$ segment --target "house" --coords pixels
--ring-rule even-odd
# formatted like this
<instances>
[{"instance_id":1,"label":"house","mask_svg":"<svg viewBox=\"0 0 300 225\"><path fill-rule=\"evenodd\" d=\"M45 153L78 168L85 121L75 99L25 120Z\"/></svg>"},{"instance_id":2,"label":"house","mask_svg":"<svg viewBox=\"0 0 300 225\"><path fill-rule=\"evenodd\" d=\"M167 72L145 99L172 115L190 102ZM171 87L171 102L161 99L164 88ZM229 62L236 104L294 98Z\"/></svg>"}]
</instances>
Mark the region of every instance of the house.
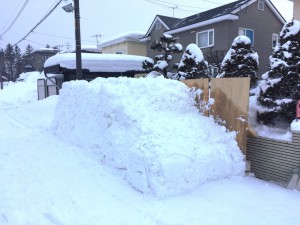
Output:
<instances>
[{"instance_id":1,"label":"house","mask_svg":"<svg viewBox=\"0 0 300 225\"><path fill-rule=\"evenodd\" d=\"M157 15L153 21L145 36L140 40L147 44L147 56L152 58L158 53L150 48L152 42L158 39L163 33L172 35L185 49L188 44L195 43L200 47L206 60L210 62L208 59L214 53L226 53L231 46L232 42L237 35L245 35L251 38L253 50L259 53L260 64L258 74L259 76L267 70L269 62L269 57L272 53L278 41L279 34L285 22L285 20L275 7L270 0L240 0L203 12L181 19ZM181 53L176 56L174 54L174 62L180 62ZM221 54L217 60L220 62L223 58Z\"/></svg>"},{"instance_id":2,"label":"house","mask_svg":"<svg viewBox=\"0 0 300 225\"><path fill-rule=\"evenodd\" d=\"M47 59L52 56L58 53L59 51L59 50L51 48L42 48L38 50L36 50L32 53L31 54L31 62L30 66L29 64L24 67L26 67L25 70L28 71L34 71L32 70L41 71L39 72L43 71L44 64Z\"/></svg>"},{"instance_id":3,"label":"house","mask_svg":"<svg viewBox=\"0 0 300 225\"><path fill-rule=\"evenodd\" d=\"M294 3L293 10L293 15L294 19L299 20L300 22L300 0L289 0L292 1Z\"/></svg>"},{"instance_id":4,"label":"house","mask_svg":"<svg viewBox=\"0 0 300 225\"><path fill-rule=\"evenodd\" d=\"M126 33L120 34L107 40L102 42L98 46L102 51L103 54L118 54L133 55L146 56L147 50L146 52L146 47L145 43L140 42L140 40L144 35L144 33L140 32L130 32Z\"/></svg>"}]
</instances>

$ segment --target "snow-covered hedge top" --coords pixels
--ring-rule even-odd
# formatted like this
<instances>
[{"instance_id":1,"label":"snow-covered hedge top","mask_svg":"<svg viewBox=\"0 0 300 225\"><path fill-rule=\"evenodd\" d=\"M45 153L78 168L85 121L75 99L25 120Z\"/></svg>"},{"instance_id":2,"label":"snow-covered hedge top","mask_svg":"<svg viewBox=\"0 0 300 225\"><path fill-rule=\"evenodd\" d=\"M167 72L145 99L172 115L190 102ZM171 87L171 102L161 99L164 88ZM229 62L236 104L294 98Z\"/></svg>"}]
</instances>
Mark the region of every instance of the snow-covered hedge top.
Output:
<instances>
[{"instance_id":1,"label":"snow-covered hedge top","mask_svg":"<svg viewBox=\"0 0 300 225\"><path fill-rule=\"evenodd\" d=\"M153 64L153 60L147 57L130 55L106 54L82 53L82 68L87 69L91 72L115 72L138 71L146 71L142 67L142 62L145 60ZM44 65L45 68L50 66L59 65L64 68L71 69L76 69L76 53L66 53L64 54L58 54L47 59Z\"/></svg>"},{"instance_id":2,"label":"snow-covered hedge top","mask_svg":"<svg viewBox=\"0 0 300 225\"><path fill-rule=\"evenodd\" d=\"M288 37L296 35L298 32L299 34L300 28L300 22L297 20L293 20L285 24L280 34L280 36L284 39L288 38Z\"/></svg>"},{"instance_id":3,"label":"snow-covered hedge top","mask_svg":"<svg viewBox=\"0 0 300 225\"><path fill-rule=\"evenodd\" d=\"M246 36L240 35L242 36L237 36L234 40L232 44L232 47L236 47L241 44L247 45L251 45L251 40Z\"/></svg>"}]
</instances>

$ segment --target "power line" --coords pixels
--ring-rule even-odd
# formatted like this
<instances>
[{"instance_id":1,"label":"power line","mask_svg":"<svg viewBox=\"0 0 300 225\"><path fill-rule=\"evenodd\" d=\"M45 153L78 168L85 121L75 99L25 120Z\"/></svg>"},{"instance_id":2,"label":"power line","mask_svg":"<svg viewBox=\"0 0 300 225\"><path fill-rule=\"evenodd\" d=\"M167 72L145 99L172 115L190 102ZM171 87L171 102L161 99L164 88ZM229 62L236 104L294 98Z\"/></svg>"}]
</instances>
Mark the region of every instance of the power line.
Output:
<instances>
[{"instance_id":1,"label":"power line","mask_svg":"<svg viewBox=\"0 0 300 225\"><path fill-rule=\"evenodd\" d=\"M0 36L2 36L10 30L11 28L15 23L20 16L23 11L27 5L29 1L30 0L26 0L23 5L22 8L21 8L16 16L9 26Z\"/></svg>"},{"instance_id":2,"label":"power line","mask_svg":"<svg viewBox=\"0 0 300 225\"><path fill-rule=\"evenodd\" d=\"M40 24L54 11L62 1L63 0L59 0L53 8L39 21L26 35L19 41L14 45L20 44L19 43L27 38Z\"/></svg>"},{"instance_id":3,"label":"power line","mask_svg":"<svg viewBox=\"0 0 300 225\"><path fill-rule=\"evenodd\" d=\"M42 35L54 37L66 39L74 40L74 38L62 36L50 34L39 32L34 31L31 33ZM83 40L81 41L90 42L95 42L93 41L87 40Z\"/></svg>"},{"instance_id":4,"label":"power line","mask_svg":"<svg viewBox=\"0 0 300 225\"><path fill-rule=\"evenodd\" d=\"M152 0L144 0L154 4L158 5L162 7L169 8L174 8L174 6L170 6L162 3L156 2ZM192 12L197 12L199 11L189 10L184 9L176 8L181 11ZM175 5L177 4L171 3L169 3Z\"/></svg>"}]
</instances>

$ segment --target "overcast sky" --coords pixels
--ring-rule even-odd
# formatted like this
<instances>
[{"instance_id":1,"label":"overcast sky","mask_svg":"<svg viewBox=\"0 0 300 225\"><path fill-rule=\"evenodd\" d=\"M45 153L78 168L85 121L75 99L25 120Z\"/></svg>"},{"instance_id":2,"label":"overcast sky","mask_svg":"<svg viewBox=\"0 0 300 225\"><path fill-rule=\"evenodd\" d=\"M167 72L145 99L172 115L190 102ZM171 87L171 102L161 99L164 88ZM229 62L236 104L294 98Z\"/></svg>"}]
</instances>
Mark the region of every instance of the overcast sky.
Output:
<instances>
[{"instance_id":1,"label":"overcast sky","mask_svg":"<svg viewBox=\"0 0 300 225\"><path fill-rule=\"evenodd\" d=\"M81 29L81 33L82 45L92 45L96 46L96 39L95 35L101 35L102 37L98 39L100 41L109 38L120 33L131 31L137 31L146 33L156 15L174 16L181 18L214 8L230 2L234 2L234 0L84 0L80 1ZM0 35L2 34L0 42L0 48L4 48L9 43L14 44L21 40L53 7L59 0L0 0ZM52 14L23 41L18 44L23 50L29 43L36 49L43 48L48 44L51 46L61 45L63 50L68 45L74 46L75 31L74 30L74 14L63 11L61 7L74 1L70 0L68 1L62 1ZM271 0L274 4L287 20L292 19L292 2L285 0ZM15 22L13 23L18 14L27 1L28 1L23 11Z\"/></svg>"}]
</instances>

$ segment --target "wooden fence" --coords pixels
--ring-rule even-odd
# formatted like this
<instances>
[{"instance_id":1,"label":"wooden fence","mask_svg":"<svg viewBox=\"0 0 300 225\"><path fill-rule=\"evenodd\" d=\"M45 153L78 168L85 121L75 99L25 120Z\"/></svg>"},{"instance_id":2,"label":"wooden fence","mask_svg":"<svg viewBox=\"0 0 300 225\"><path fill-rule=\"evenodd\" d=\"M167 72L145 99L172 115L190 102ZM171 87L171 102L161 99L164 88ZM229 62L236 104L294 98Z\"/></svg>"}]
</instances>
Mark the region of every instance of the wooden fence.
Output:
<instances>
[{"instance_id":1,"label":"wooden fence","mask_svg":"<svg viewBox=\"0 0 300 225\"><path fill-rule=\"evenodd\" d=\"M249 98L250 78L214 78L209 81L209 79L205 79L187 80L183 81L187 86L192 87L198 88L203 90L203 94L200 99L207 102L210 98L214 99L214 103L209 111L204 114L209 115L213 115L215 119L225 121L224 126L230 131L237 131L237 138L236 138L239 147L246 156L247 136L248 106L249 102Z\"/></svg>"},{"instance_id":2,"label":"wooden fence","mask_svg":"<svg viewBox=\"0 0 300 225\"><path fill-rule=\"evenodd\" d=\"M251 170L255 175L258 178L279 183L286 185L289 181L292 171L296 168L300 166L300 133L293 133L293 137L291 142L275 140L273 139L258 137L248 137L247 148L247 154L246 159L251 162Z\"/></svg>"}]
</instances>

